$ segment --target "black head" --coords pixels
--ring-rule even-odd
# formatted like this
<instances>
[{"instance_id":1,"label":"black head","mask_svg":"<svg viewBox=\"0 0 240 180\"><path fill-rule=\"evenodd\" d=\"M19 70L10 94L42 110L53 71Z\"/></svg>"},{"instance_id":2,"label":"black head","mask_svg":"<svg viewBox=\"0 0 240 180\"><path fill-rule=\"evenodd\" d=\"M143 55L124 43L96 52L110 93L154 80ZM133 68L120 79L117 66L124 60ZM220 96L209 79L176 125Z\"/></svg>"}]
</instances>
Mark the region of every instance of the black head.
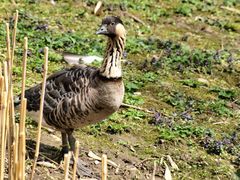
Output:
<instances>
[{"instance_id":1,"label":"black head","mask_svg":"<svg viewBox=\"0 0 240 180\"><path fill-rule=\"evenodd\" d=\"M107 36L110 37L122 36L125 35L125 30L123 24L123 23L119 17L113 16L109 16L105 18L102 21L102 23L99 29L96 33L97 34L102 34Z\"/></svg>"}]
</instances>

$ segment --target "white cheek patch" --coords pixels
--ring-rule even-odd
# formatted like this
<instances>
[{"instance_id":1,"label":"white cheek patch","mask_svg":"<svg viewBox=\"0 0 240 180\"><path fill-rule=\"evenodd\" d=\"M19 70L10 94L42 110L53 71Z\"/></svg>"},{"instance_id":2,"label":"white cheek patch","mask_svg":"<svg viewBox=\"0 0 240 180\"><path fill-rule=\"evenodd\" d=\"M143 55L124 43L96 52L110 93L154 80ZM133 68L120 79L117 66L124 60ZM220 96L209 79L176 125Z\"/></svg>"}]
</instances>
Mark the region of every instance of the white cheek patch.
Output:
<instances>
[{"instance_id":1,"label":"white cheek patch","mask_svg":"<svg viewBox=\"0 0 240 180\"><path fill-rule=\"evenodd\" d=\"M117 24L115 29L116 33L117 36L124 37L126 36L126 31L123 25L119 23L120 24Z\"/></svg>"}]
</instances>

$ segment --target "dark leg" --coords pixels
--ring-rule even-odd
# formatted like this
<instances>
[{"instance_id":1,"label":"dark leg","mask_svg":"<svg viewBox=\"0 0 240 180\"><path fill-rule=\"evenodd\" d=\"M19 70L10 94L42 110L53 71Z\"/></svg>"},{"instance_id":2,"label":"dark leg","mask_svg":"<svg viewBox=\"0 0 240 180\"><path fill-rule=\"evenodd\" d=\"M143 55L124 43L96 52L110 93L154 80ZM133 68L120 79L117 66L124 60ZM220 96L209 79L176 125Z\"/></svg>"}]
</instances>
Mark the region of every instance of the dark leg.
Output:
<instances>
[{"instance_id":1,"label":"dark leg","mask_svg":"<svg viewBox=\"0 0 240 180\"><path fill-rule=\"evenodd\" d=\"M61 133L62 137L62 151L63 155L68 153L69 149L68 147L68 143L67 134L65 133Z\"/></svg>"},{"instance_id":2,"label":"dark leg","mask_svg":"<svg viewBox=\"0 0 240 180\"><path fill-rule=\"evenodd\" d=\"M77 174L78 176L82 175L91 177L93 176L93 172L87 167L87 164L80 159L78 159L80 158L76 159L77 163ZM73 135L73 130L68 130L67 132L69 147L70 145L70 152L71 150L74 154L75 148L75 144L76 140ZM73 165L74 161L73 153L70 161L70 164Z\"/></svg>"},{"instance_id":3,"label":"dark leg","mask_svg":"<svg viewBox=\"0 0 240 180\"><path fill-rule=\"evenodd\" d=\"M71 130L67 132L68 138L68 142L70 146L70 151L74 152L75 148L75 142L76 140L73 135L73 130Z\"/></svg>"}]
</instances>

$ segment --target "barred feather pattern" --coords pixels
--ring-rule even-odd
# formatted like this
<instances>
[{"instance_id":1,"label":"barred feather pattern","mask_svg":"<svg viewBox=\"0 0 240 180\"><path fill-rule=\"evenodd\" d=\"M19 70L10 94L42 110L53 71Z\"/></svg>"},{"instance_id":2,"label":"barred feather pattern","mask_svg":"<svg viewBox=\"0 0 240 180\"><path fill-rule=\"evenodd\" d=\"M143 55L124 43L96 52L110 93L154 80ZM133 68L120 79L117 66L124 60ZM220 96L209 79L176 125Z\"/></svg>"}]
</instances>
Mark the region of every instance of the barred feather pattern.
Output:
<instances>
[{"instance_id":1,"label":"barred feather pattern","mask_svg":"<svg viewBox=\"0 0 240 180\"><path fill-rule=\"evenodd\" d=\"M44 102L44 108L43 113L44 119L48 125L53 127L63 132L90 124L95 123L104 119L116 111L120 106L122 102L124 93L124 87L121 76L121 65L120 60L124 46L124 39L122 38L113 39L109 38L107 49L102 67L100 69L87 66L75 66L71 68L60 71L48 77L46 84L46 92ZM27 111L39 111L41 92L41 84L26 90L25 95L27 99ZM113 71L118 71L117 74Z\"/></svg>"}]
</instances>

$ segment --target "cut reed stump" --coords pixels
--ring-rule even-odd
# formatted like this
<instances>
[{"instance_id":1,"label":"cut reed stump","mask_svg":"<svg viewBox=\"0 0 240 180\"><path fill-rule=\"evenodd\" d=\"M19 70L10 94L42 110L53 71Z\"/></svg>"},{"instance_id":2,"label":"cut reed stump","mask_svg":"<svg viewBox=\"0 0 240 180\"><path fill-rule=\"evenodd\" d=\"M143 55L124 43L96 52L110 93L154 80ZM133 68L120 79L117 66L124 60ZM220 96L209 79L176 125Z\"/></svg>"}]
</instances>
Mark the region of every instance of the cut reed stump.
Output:
<instances>
[{"instance_id":1,"label":"cut reed stump","mask_svg":"<svg viewBox=\"0 0 240 180\"><path fill-rule=\"evenodd\" d=\"M48 64L48 47L45 47L44 50L44 72L42 86L40 106L40 113L38 124L38 132L37 136L36 149L35 153L33 166L31 174L31 178L29 179L33 180L33 178L36 166L37 160L39 155L39 151L41 135L42 120L43 116L44 96L45 98L45 89L47 76Z\"/></svg>"},{"instance_id":2,"label":"cut reed stump","mask_svg":"<svg viewBox=\"0 0 240 180\"><path fill-rule=\"evenodd\" d=\"M107 172L108 174L107 169L107 155L103 154L102 157L102 180L107 180Z\"/></svg>"}]
</instances>

